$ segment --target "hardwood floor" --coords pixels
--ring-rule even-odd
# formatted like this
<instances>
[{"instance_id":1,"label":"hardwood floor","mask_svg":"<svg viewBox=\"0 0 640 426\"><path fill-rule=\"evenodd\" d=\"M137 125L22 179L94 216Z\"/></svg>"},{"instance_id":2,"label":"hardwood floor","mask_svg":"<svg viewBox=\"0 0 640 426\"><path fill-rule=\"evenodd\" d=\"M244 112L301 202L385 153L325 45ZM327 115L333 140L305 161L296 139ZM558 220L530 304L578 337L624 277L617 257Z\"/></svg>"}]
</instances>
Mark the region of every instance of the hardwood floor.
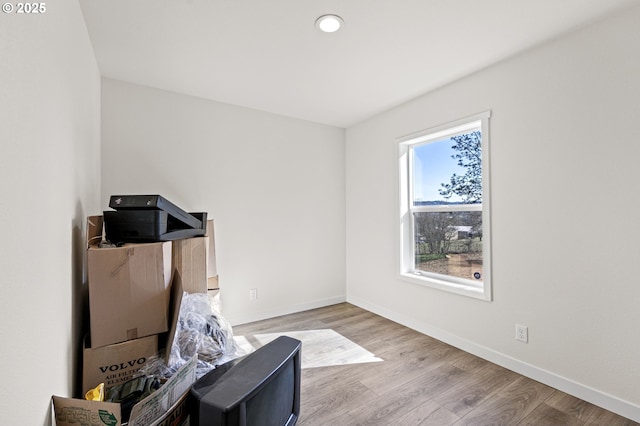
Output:
<instances>
[{"instance_id":1,"label":"hardwood floor","mask_svg":"<svg viewBox=\"0 0 640 426\"><path fill-rule=\"evenodd\" d=\"M250 337L255 334L318 329L332 329L385 361L302 369L301 410L298 426L405 425L597 425L638 425L632 421L462 351L451 346L347 303L327 307L233 327L234 336L244 336L257 347L256 340Z\"/></svg>"}]
</instances>

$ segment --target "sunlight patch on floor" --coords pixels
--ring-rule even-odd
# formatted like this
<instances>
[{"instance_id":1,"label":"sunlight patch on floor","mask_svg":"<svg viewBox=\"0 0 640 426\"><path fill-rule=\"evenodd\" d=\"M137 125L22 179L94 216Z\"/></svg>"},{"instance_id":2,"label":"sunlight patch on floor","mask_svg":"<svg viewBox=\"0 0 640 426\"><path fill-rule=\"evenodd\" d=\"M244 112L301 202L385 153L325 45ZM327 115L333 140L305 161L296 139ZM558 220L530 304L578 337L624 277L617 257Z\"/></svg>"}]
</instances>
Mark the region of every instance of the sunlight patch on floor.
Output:
<instances>
[{"instance_id":1,"label":"sunlight patch on floor","mask_svg":"<svg viewBox=\"0 0 640 426\"><path fill-rule=\"evenodd\" d=\"M302 368L310 368L384 361L367 350L331 329L322 329L318 330L292 331L263 334L252 335L262 346L282 335L285 335L302 341ZM252 352L254 348L245 336L235 336L236 344L246 353Z\"/></svg>"}]
</instances>

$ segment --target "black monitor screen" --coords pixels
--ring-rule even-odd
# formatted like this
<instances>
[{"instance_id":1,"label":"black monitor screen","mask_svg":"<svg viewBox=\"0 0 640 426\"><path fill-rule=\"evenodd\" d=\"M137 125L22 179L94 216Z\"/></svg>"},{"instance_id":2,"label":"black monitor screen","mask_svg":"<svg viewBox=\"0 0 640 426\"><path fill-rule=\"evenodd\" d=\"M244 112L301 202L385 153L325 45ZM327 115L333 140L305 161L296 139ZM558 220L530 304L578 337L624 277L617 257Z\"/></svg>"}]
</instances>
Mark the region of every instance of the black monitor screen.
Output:
<instances>
[{"instance_id":1,"label":"black monitor screen","mask_svg":"<svg viewBox=\"0 0 640 426\"><path fill-rule=\"evenodd\" d=\"M246 406L246 411L247 425L282 426L286 424L293 412L294 396L292 389L294 389L294 366L293 362L289 362L284 369L275 377L259 392L252 398L247 401Z\"/></svg>"},{"instance_id":2,"label":"black monitor screen","mask_svg":"<svg viewBox=\"0 0 640 426\"><path fill-rule=\"evenodd\" d=\"M291 426L296 424L300 410L301 342L286 336L281 336L245 357L223 364L201 378L191 388L191 425L196 426Z\"/></svg>"}]
</instances>

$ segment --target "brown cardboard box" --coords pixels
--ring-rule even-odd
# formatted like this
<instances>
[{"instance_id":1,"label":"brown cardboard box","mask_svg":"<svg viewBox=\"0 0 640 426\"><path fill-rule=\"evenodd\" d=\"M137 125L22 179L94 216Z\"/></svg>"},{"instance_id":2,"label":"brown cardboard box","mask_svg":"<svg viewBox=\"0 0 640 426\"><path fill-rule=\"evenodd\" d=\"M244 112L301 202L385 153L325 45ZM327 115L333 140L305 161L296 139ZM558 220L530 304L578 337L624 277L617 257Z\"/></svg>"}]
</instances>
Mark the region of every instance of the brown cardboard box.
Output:
<instances>
[{"instance_id":1,"label":"brown cardboard box","mask_svg":"<svg viewBox=\"0 0 640 426\"><path fill-rule=\"evenodd\" d=\"M184 426L189 425L189 412L187 407L188 393L191 386L196 381L196 374L197 356L184 365L163 385L156 391L135 405L132 410L128 426ZM54 395L52 399L56 426L122 426L120 405L115 403L88 401L81 399L59 397Z\"/></svg>"},{"instance_id":2,"label":"brown cardboard box","mask_svg":"<svg viewBox=\"0 0 640 426\"><path fill-rule=\"evenodd\" d=\"M183 292L180 274L177 272L172 275L171 286L171 309L169 313L171 320L170 332L159 336L155 335L104 347L84 349L85 364L83 366L83 393L102 382L108 387L115 384L107 384L110 380L129 379L135 369L141 368L143 363L144 353L157 354L159 337L165 339L165 362L168 358L178 320ZM188 392L191 386L196 380L197 355L184 365L159 389L135 405L132 410L127 426L189 426ZM56 426L122 426L122 422L120 404L54 396L52 400ZM99 375L107 374L104 380L100 381ZM96 382L95 385L88 382ZM95 219L93 225L97 223Z\"/></svg>"},{"instance_id":3,"label":"brown cardboard box","mask_svg":"<svg viewBox=\"0 0 640 426\"><path fill-rule=\"evenodd\" d=\"M129 380L144 366L149 359L155 356L164 356L165 362L168 362L171 348L177 327L183 293L180 274L176 272L172 277L171 290L171 299L169 315L170 321L170 327L169 332L158 335L154 335L96 348L89 347L87 337L84 342L82 388L83 395L90 389L94 388L101 383L104 383L106 389Z\"/></svg>"},{"instance_id":4,"label":"brown cardboard box","mask_svg":"<svg viewBox=\"0 0 640 426\"><path fill-rule=\"evenodd\" d=\"M83 354L82 394L102 383L108 388L127 381L152 357L158 354L158 335L154 335L92 349L85 343Z\"/></svg>"},{"instance_id":5,"label":"brown cardboard box","mask_svg":"<svg viewBox=\"0 0 640 426\"><path fill-rule=\"evenodd\" d=\"M213 285L216 289L218 288L216 259L215 254L215 242L213 220L207 220L206 237L196 237L185 239L173 240L172 261L173 268L181 274L184 291L191 293L207 293L207 290L211 290Z\"/></svg>"},{"instance_id":6,"label":"brown cardboard box","mask_svg":"<svg viewBox=\"0 0 640 426\"><path fill-rule=\"evenodd\" d=\"M219 290L219 285L217 269L216 256L215 245L214 228L214 224L213 220L207 220L207 229L206 234L209 238L209 245L207 255L207 291L215 290Z\"/></svg>"},{"instance_id":7,"label":"brown cardboard box","mask_svg":"<svg viewBox=\"0 0 640 426\"><path fill-rule=\"evenodd\" d=\"M89 401L53 396L53 401L56 420L56 426L121 426L121 411L120 404L113 403ZM185 392L179 400L173 404L169 410L157 420L148 426L190 426L190 416L188 404L188 392Z\"/></svg>"},{"instance_id":8,"label":"brown cardboard box","mask_svg":"<svg viewBox=\"0 0 640 426\"><path fill-rule=\"evenodd\" d=\"M169 410L162 418L161 418L150 426L190 426L190 416L188 400L189 396L187 391L185 393Z\"/></svg>"},{"instance_id":9,"label":"brown cardboard box","mask_svg":"<svg viewBox=\"0 0 640 426\"><path fill-rule=\"evenodd\" d=\"M213 276L215 277L209 277L207 281L208 281L208 287L207 287L209 291L214 290L219 290L219 283L218 276Z\"/></svg>"},{"instance_id":10,"label":"brown cardboard box","mask_svg":"<svg viewBox=\"0 0 640 426\"><path fill-rule=\"evenodd\" d=\"M173 269L180 274L184 291L191 293L207 293L207 253L209 245L209 236L204 236L177 240L173 241L172 258Z\"/></svg>"},{"instance_id":11,"label":"brown cardboard box","mask_svg":"<svg viewBox=\"0 0 640 426\"><path fill-rule=\"evenodd\" d=\"M53 396L53 400L56 422L56 426L122 426L120 404L103 402L99 402ZM180 399L173 404L165 414L148 426L190 426L190 416L188 404L188 392L185 392Z\"/></svg>"},{"instance_id":12,"label":"brown cardboard box","mask_svg":"<svg viewBox=\"0 0 640 426\"><path fill-rule=\"evenodd\" d=\"M119 403L98 402L54 396L52 398L53 402L56 426L102 426L106 425L113 426L119 426L122 424L121 417L121 408Z\"/></svg>"},{"instance_id":13,"label":"brown cardboard box","mask_svg":"<svg viewBox=\"0 0 640 426\"><path fill-rule=\"evenodd\" d=\"M88 243L88 275L91 345L95 348L168 331L169 286L171 277L171 242L140 244L127 244L121 247L107 248L99 248L96 244L101 240L102 230L102 218L93 216L88 219L87 233Z\"/></svg>"},{"instance_id":14,"label":"brown cardboard box","mask_svg":"<svg viewBox=\"0 0 640 426\"><path fill-rule=\"evenodd\" d=\"M206 228L206 235L209 239L208 243L209 242L207 254L207 278L217 277L218 273L217 272L216 256L215 245L214 224L214 220L208 220Z\"/></svg>"}]
</instances>

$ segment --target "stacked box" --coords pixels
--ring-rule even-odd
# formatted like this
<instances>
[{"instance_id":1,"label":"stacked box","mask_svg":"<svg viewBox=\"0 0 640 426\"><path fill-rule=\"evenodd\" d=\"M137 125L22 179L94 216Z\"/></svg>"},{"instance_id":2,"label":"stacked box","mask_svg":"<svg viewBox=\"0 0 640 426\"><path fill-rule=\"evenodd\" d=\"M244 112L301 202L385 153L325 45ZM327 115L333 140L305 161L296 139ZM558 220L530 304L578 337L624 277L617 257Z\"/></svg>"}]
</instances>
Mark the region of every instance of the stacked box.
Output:
<instances>
[{"instance_id":1,"label":"stacked box","mask_svg":"<svg viewBox=\"0 0 640 426\"><path fill-rule=\"evenodd\" d=\"M167 356L176 327L183 289L188 292L207 293L213 284L217 290L217 273L212 219L207 221L207 232L205 236L182 239L166 242L125 244L121 246L100 247L103 240L103 216L90 216L87 221L87 268L89 296L90 335L85 338L83 350L82 395L102 383L108 388L126 382L154 356ZM134 406L129 424L159 426L187 426L189 422L187 403L187 391L195 380L196 356L181 368L162 387ZM90 426L108 424L118 426L122 424L119 404L53 396L52 400L57 425L75 425L80 420Z\"/></svg>"},{"instance_id":2,"label":"stacked box","mask_svg":"<svg viewBox=\"0 0 640 426\"><path fill-rule=\"evenodd\" d=\"M103 239L103 216L91 216L87 222L87 246L90 322L90 337L85 340L83 352L83 393L101 383L108 387L124 382L143 366L147 359L159 353L170 338L173 322L178 320L175 309L179 310L182 289L190 293L206 293L212 279L217 281L213 229L213 220L207 221L207 235L168 242L127 244L117 247L98 247ZM179 284L172 284L172 276L179 276ZM173 307L170 313L170 303L173 299Z\"/></svg>"},{"instance_id":3,"label":"stacked box","mask_svg":"<svg viewBox=\"0 0 640 426\"><path fill-rule=\"evenodd\" d=\"M91 347L95 348L165 332L168 330L169 289L172 271L171 266L172 242L140 244L126 244L120 247L102 248L98 246L102 234L101 217L90 217L89 221L93 226L88 227L88 275Z\"/></svg>"}]
</instances>

